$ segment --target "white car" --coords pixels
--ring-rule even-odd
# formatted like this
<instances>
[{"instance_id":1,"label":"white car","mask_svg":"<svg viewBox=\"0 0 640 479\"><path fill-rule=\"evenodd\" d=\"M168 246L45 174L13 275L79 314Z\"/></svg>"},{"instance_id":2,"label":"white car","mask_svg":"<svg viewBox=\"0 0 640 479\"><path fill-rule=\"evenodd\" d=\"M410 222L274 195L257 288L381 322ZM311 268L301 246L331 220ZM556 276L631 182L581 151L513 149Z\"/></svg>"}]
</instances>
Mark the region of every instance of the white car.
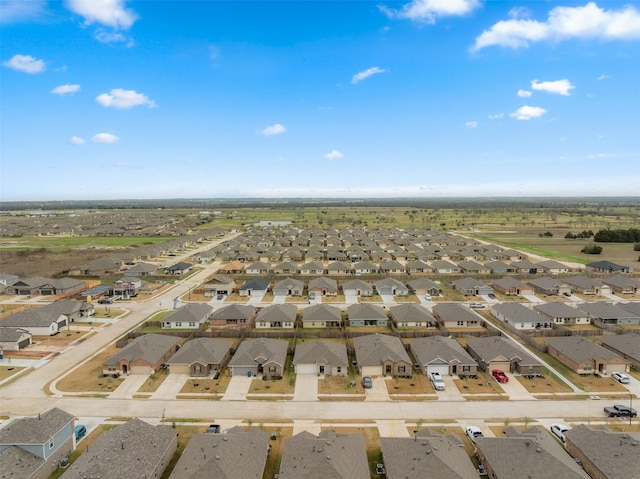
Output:
<instances>
[{"instance_id":1,"label":"white car","mask_svg":"<svg viewBox=\"0 0 640 479\"><path fill-rule=\"evenodd\" d=\"M565 441L565 433L571 429L572 428L564 424L559 423L555 423L550 426L550 431L556 436L560 439L560 441L564 443Z\"/></svg>"},{"instance_id":2,"label":"white car","mask_svg":"<svg viewBox=\"0 0 640 479\"><path fill-rule=\"evenodd\" d=\"M623 373L616 372L612 373L612 377L619 382L623 384L626 384L630 383L630 378L627 374Z\"/></svg>"},{"instance_id":3,"label":"white car","mask_svg":"<svg viewBox=\"0 0 640 479\"><path fill-rule=\"evenodd\" d=\"M445 390L445 384L443 379L440 373L438 372L431 372L430 375L430 379L433 384L434 388L437 390Z\"/></svg>"},{"instance_id":4,"label":"white car","mask_svg":"<svg viewBox=\"0 0 640 479\"><path fill-rule=\"evenodd\" d=\"M475 439L484 437L484 436L480 428L476 426L467 426L465 430L466 433L472 441L473 442L475 442Z\"/></svg>"}]
</instances>

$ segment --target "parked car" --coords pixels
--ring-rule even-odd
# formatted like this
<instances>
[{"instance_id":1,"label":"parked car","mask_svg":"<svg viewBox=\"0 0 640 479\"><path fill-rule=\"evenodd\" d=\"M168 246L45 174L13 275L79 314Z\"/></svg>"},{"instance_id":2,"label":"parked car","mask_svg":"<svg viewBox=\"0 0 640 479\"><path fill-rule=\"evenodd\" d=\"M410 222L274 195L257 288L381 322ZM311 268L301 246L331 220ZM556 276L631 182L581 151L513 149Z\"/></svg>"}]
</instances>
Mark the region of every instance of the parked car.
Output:
<instances>
[{"instance_id":1,"label":"parked car","mask_svg":"<svg viewBox=\"0 0 640 479\"><path fill-rule=\"evenodd\" d=\"M443 379L440 373L438 372L431 372L429 376L431 381L433 385L436 390L445 390L445 384Z\"/></svg>"},{"instance_id":2,"label":"parked car","mask_svg":"<svg viewBox=\"0 0 640 479\"><path fill-rule=\"evenodd\" d=\"M500 383L506 383L510 380L509 379L506 374L502 370L496 369L491 372L494 378Z\"/></svg>"},{"instance_id":3,"label":"parked car","mask_svg":"<svg viewBox=\"0 0 640 479\"><path fill-rule=\"evenodd\" d=\"M216 434L220 432L220 425L218 424L210 424L206 430L205 433L216 433Z\"/></svg>"},{"instance_id":4,"label":"parked car","mask_svg":"<svg viewBox=\"0 0 640 479\"><path fill-rule=\"evenodd\" d=\"M571 297L572 293L571 295L571 292L563 292L565 293L561 293L566 297Z\"/></svg>"},{"instance_id":5,"label":"parked car","mask_svg":"<svg viewBox=\"0 0 640 479\"><path fill-rule=\"evenodd\" d=\"M496 299L496 298L495 294L491 293L489 293L488 296L488 298L492 299Z\"/></svg>"},{"instance_id":6,"label":"parked car","mask_svg":"<svg viewBox=\"0 0 640 479\"><path fill-rule=\"evenodd\" d=\"M218 294L216 298L219 301L224 299L224 295L222 294Z\"/></svg>"},{"instance_id":7,"label":"parked car","mask_svg":"<svg viewBox=\"0 0 640 479\"><path fill-rule=\"evenodd\" d=\"M637 411L633 408L623 405L617 404L611 407L604 407L604 413L610 417L637 417Z\"/></svg>"},{"instance_id":8,"label":"parked car","mask_svg":"<svg viewBox=\"0 0 640 479\"><path fill-rule=\"evenodd\" d=\"M97 302L100 304L112 304L113 302L113 300L109 298L103 298L105 299L101 299Z\"/></svg>"},{"instance_id":9,"label":"parked car","mask_svg":"<svg viewBox=\"0 0 640 479\"><path fill-rule=\"evenodd\" d=\"M432 296L429 294L425 294L424 298L425 298L426 301L432 301Z\"/></svg>"},{"instance_id":10,"label":"parked car","mask_svg":"<svg viewBox=\"0 0 640 479\"><path fill-rule=\"evenodd\" d=\"M475 442L475 439L484 437L484 436L480 428L476 426L467 426L465 430L466 433L472 441L473 442Z\"/></svg>"},{"instance_id":11,"label":"parked car","mask_svg":"<svg viewBox=\"0 0 640 479\"><path fill-rule=\"evenodd\" d=\"M627 374L623 373L616 372L612 373L612 377L619 382L623 384L626 384L630 383L630 378Z\"/></svg>"},{"instance_id":12,"label":"parked car","mask_svg":"<svg viewBox=\"0 0 640 479\"><path fill-rule=\"evenodd\" d=\"M373 385L372 378L369 376L365 376L362 378L362 382L363 388L368 389L373 387Z\"/></svg>"},{"instance_id":13,"label":"parked car","mask_svg":"<svg viewBox=\"0 0 640 479\"><path fill-rule=\"evenodd\" d=\"M550 426L550 431L556 436L557 436L560 441L564 443L566 439L565 437L565 433L571 429L570 427L564 424L559 423L555 423Z\"/></svg>"},{"instance_id":14,"label":"parked car","mask_svg":"<svg viewBox=\"0 0 640 479\"><path fill-rule=\"evenodd\" d=\"M470 304L470 308L479 309L485 308L483 303L475 302Z\"/></svg>"},{"instance_id":15,"label":"parked car","mask_svg":"<svg viewBox=\"0 0 640 479\"><path fill-rule=\"evenodd\" d=\"M76 442L86 435L87 430L85 425L78 424L80 425L76 425L74 429L75 438Z\"/></svg>"}]
</instances>

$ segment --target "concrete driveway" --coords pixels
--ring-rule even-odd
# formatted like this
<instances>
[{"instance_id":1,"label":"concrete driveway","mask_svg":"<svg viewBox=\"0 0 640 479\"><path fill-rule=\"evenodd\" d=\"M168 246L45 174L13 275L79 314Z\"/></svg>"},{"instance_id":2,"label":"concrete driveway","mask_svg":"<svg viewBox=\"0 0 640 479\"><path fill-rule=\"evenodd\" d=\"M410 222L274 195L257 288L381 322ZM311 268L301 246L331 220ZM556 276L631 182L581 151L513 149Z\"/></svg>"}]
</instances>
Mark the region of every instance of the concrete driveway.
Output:
<instances>
[{"instance_id":1,"label":"concrete driveway","mask_svg":"<svg viewBox=\"0 0 640 479\"><path fill-rule=\"evenodd\" d=\"M411 437L405 421L403 420L376 420L376 425L377 425L380 437Z\"/></svg>"},{"instance_id":2,"label":"concrete driveway","mask_svg":"<svg viewBox=\"0 0 640 479\"><path fill-rule=\"evenodd\" d=\"M439 400L446 401L464 401L465 399L458 389L454 382L454 376L444 375L443 378L445 385L445 391L436 391Z\"/></svg>"},{"instance_id":3,"label":"concrete driveway","mask_svg":"<svg viewBox=\"0 0 640 479\"><path fill-rule=\"evenodd\" d=\"M294 396L293 401L318 401L318 378L317 374L297 374L296 378Z\"/></svg>"},{"instance_id":4,"label":"concrete driveway","mask_svg":"<svg viewBox=\"0 0 640 479\"><path fill-rule=\"evenodd\" d=\"M536 398L530 393L527 390L513 374L505 371L505 373L509 379L509 383L500 383L500 385L511 400L530 400ZM492 378L493 382L496 380Z\"/></svg>"},{"instance_id":5,"label":"concrete driveway","mask_svg":"<svg viewBox=\"0 0 640 479\"><path fill-rule=\"evenodd\" d=\"M226 390L224 395L221 400L224 401L244 401L251 385L252 377L243 376L239 375L234 375L236 376L232 376L229 384Z\"/></svg>"},{"instance_id":6,"label":"concrete driveway","mask_svg":"<svg viewBox=\"0 0 640 479\"><path fill-rule=\"evenodd\" d=\"M527 300L532 303L544 303L546 302L542 299L538 297L533 294L522 294L521 296Z\"/></svg>"},{"instance_id":7,"label":"concrete driveway","mask_svg":"<svg viewBox=\"0 0 640 479\"><path fill-rule=\"evenodd\" d=\"M272 302L272 304L285 304L287 296L283 295L274 295Z\"/></svg>"},{"instance_id":8,"label":"concrete driveway","mask_svg":"<svg viewBox=\"0 0 640 479\"><path fill-rule=\"evenodd\" d=\"M380 296L384 304L388 304L395 305L396 303L395 299L393 295L383 295L381 294Z\"/></svg>"},{"instance_id":9,"label":"concrete driveway","mask_svg":"<svg viewBox=\"0 0 640 479\"><path fill-rule=\"evenodd\" d=\"M388 390L386 384L386 379L383 377L373 377L372 379L373 387L370 389L365 389L365 401L390 401Z\"/></svg>"},{"instance_id":10,"label":"concrete driveway","mask_svg":"<svg viewBox=\"0 0 640 479\"><path fill-rule=\"evenodd\" d=\"M357 294L351 293L345 293L345 302L347 305L356 304L358 303L358 298Z\"/></svg>"},{"instance_id":11,"label":"concrete driveway","mask_svg":"<svg viewBox=\"0 0 640 479\"><path fill-rule=\"evenodd\" d=\"M116 389L114 392L109 395L109 398L114 399L120 399L131 398L145 382L150 376L143 374L129 374L124 380Z\"/></svg>"},{"instance_id":12,"label":"concrete driveway","mask_svg":"<svg viewBox=\"0 0 640 479\"><path fill-rule=\"evenodd\" d=\"M258 294L250 296L250 298L248 302L248 304L253 304L251 305L257 304L261 304L263 300L264 294L263 292L262 294Z\"/></svg>"},{"instance_id":13,"label":"concrete driveway","mask_svg":"<svg viewBox=\"0 0 640 479\"><path fill-rule=\"evenodd\" d=\"M176 396L182 388L189 376L188 374L182 374L170 373L164 381L152 395L151 399L175 399Z\"/></svg>"}]
</instances>

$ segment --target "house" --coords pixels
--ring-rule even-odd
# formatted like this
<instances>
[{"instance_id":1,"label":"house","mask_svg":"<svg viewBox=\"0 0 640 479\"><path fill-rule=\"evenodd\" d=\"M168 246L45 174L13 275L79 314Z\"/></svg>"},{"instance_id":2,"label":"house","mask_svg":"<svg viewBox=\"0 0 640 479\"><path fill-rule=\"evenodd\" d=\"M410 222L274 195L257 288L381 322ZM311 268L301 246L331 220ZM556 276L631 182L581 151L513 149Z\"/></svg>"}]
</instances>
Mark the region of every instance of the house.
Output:
<instances>
[{"instance_id":1,"label":"house","mask_svg":"<svg viewBox=\"0 0 640 479\"><path fill-rule=\"evenodd\" d=\"M168 479L192 479L206 477L221 479L262 479L270 450L269 435L259 428L244 429L240 427L234 427L221 434L212 434L202 433L192 435Z\"/></svg>"},{"instance_id":2,"label":"house","mask_svg":"<svg viewBox=\"0 0 640 479\"><path fill-rule=\"evenodd\" d=\"M337 282L334 278L320 277L309 281L308 290L309 293L313 292L318 296L337 296L338 292L338 287Z\"/></svg>"},{"instance_id":3,"label":"house","mask_svg":"<svg viewBox=\"0 0 640 479\"><path fill-rule=\"evenodd\" d=\"M368 297L372 296L373 292L373 286L369 283L358 279L354 280L346 281L342 286L343 292L345 296L353 296L360 297L358 296Z\"/></svg>"},{"instance_id":4,"label":"house","mask_svg":"<svg viewBox=\"0 0 640 479\"><path fill-rule=\"evenodd\" d=\"M491 371L494 369L499 369L510 372L516 372L526 376L538 376L542 375L542 365L538 360L510 341L498 336L479 338L468 340L466 349L469 353L485 371Z\"/></svg>"},{"instance_id":5,"label":"house","mask_svg":"<svg viewBox=\"0 0 640 479\"><path fill-rule=\"evenodd\" d=\"M203 285L204 296L209 297L215 297L219 294L227 295L231 294L235 290L236 286L235 280L227 276L220 275L216 275L208 281Z\"/></svg>"},{"instance_id":6,"label":"house","mask_svg":"<svg viewBox=\"0 0 640 479\"><path fill-rule=\"evenodd\" d=\"M597 374L603 376L607 376L614 372L627 372L629 368L630 363L610 350L603 347L581 336L569 336L563 337L548 338L546 341L548 353L566 365L578 374Z\"/></svg>"},{"instance_id":7,"label":"house","mask_svg":"<svg viewBox=\"0 0 640 479\"><path fill-rule=\"evenodd\" d=\"M388 261L383 261L380 265L380 272L383 274L406 274L405 266L401 263L395 260L390 260Z\"/></svg>"},{"instance_id":8,"label":"house","mask_svg":"<svg viewBox=\"0 0 640 479\"><path fill-rule=\"evenodd\" d=\"M486 470L489 478L551 478L574 479L590 479L580 465L571 459L560 443L547 432L539 429L531 429L522 433L511 427L506 430L507 437L481 437L475 439L475 452L480 462Z\"/></svg>"},{"instance_id":9,"label":"house","mask_svg":"<svg viewBox=\"0 0 640 479\"><path fill-rule=\"evenodd\" d=\"M224 265L220 267L219 271L225 274L232 274L237 275L242 274L245 270L245 265L243 262L236 260L232 260L229 258L223 258L223 261L230 261L229 263ZM229 253L225 253L224 257L225 256ZM266 274L268 273L263 273Z\"/></svg>"},{"instance_id":10,"label":"house","mask_svg":"<svg viewBox=\"0 0 640 479\"><path fill-rule=\"evenodd\" d=\"M170 275L182 275L190 272L193 267L192 263L183 262L179 262L169 267L165 268L164 273Z\"/></svg>"},{"instance_id":11,"label":"house","mask_svg":"<svg viewBox=\"0 0 640 479\"><path fill-rule=\"evenodd\" d=\"M128 277L145 277L152 276L156 275L159 268L157 265L152 264L143 262L139 262L129 268L123 272L123 276Z\"/></svg>"},{"instance_id":12,"label":"house","mask_svg":"<svg viewBox=\"0 0 640 479\"><path fill-rule=\"evenodd\" d=\"M412 362L400 338L393 336L375 333L363 336L354 337L353 340L356 358L359 371L362 376L389 376L410 377L412 374Z\"/></svg>"},{"instance_id":13,"label":"house","mask_svg":"<svg viewBox=\"0 0 640 479\"><path fill-rule=\"evenodd\" d=\"M566 265L557 261L553 260L546 260L538 263L537 264L538 267L541 268L544 273L549 274L555 275L563 273L567 273L572 270Z\"/></svg>"},{"instance_id":14,"label":"house","mask_svg":"<svg viewBox=\"0 0 640 479\"><path fill-rule=\"evenodd\" d=\"M521 330L531 330L545 328L552 328L554 321L547 317L534 311L519 303L509 302L497 303L491 306L491 312L493 316L516 329Z\"/></svg>"},{"instance_id":15,"label":"house","mask_svg":"<svg viewBox=\"0 0 640 479\"><path fill-rule=\"evenodd\" d=\"M352 269L355 275L372 274L376 274L379 268L376 264L366 261L361 261L353 264Z\"/></svg>"},{"instance_id":16,"label":"house","mask_svg":"<svg viewBox=\"0 0 640 479\"><path fill-rule=\"evenodd\" d=\"M433 306L432 311L436 320L441 323L444 328L475 328L482 327L484 322L482 318L465 306L459 303L440 303Z\"/></svg>"},{"instance_id":17,"label":"house","mask_svg":"<svg viewBox=\"0 0 640 479\"><path fill-rule=\"evenodd\" d=\"M208 322L213 313L213 309L209 304L203 303L189 303L175 310L165 318L162 321L162 329L201 329L203 325Z\"/></svg>"},{"instance_id":18,"label":"house","mask_svg":"<svg viewBox=\"0 0 640 479\"><path fill-rule=\"evenodd\" d=\"M493 289L489 286L483 282L477 279L470 277L466 277L461 279L457 280L452 283L453 288L465 296L479 296L488 294L493 293Z\"/></svg>"},{"instance_id":19,"label":"house","mask_svg":"<svg viewBox=\"0 0 640 479\"><path fill-rule=\"evenodd\" d=\"M579 306L580 310L588 314L591 318L599 321L605 324L610 324L619 326L626 325L640 325L640 315L627 310L628 306L623 304L614 304L601 301L599 302L584 303Z\"/></svg>"},{"instance_id":20,"label":"house","mask_svg":"<svg viewBox=\"0 0 640 479\"><path fill-rule=\"evenodd\" d=\"M271 268L270 264L264 262L258 261L260 262L255 262L245 267L244 270L245 273L251 275L265 275L271 273Z\"/></svg>"},{"instance_id":21,"label":"house","mask_svg":"<svg viewBox=\"0 0 640 479\"><path fill-rule=\"evenodd\" d=\"M207 377L221 371L227 360L229 359L233 340L200 337L187 341L167 362L171 374L187 374L193 377Z\"/></svg>"},{"instance_id":22,"label":"house","mask_svg":"<svg viewBox=\"0 0 640 479\"><path fill-rule=\"evenodd\" d=\"M456 265L448 261L444 260L436 260L431 262L431 267L432 271L439 274L443 274L460 273L460 268Z\"/></svg>"},{"instance_id":23,"label":"house","mask_svg":"<svg viewBox=\"0 0 640 479\"><path fill-rule=\"evenodd\" d=\"M17 351L25 348L32 343L32 334L26 329L14 327L4 327L0 326L0 351Z\"/></svg>"},{"instance_id":24,"label":"house","mask_svg":"<svg viewBox=\"0 0 640 479\"><path fill-rule=\"evenodd\" d=\"M387 478L420 479L427 477L455 479L478 479L478 474L473 464L463 448L463 443L457 435L441 435L426 429L414 432L414 437L380 437L382 458Z\"/></svg>"},{"instance_id":25,"label":"house","mask_svg":"<svg viewBox=\"0 0 640 479\"><path fill-rule=\"evenodd\" d=\"M298 273L298 266L294 263L289 261L285 261L275 265L273 268L273 273L278 274L294 275Z\"/></svg>"},{"instance_id":26,"label":"house","mask_svg":"<svg viewBox=\"0 0 640 479\"><path fill-rule=\"evenodd\" d=\"M495 290L500 292L508 296L513 295L534 295L534 289L531 285L518 280L512 277L505 277L494 281L492 284Z\"/></svg>"},{"instance_id":27,"label":"house","mask_svg":"<svg viewBox=\"0 0 640 479\"><path fill-rule=\"evenodd\" d=\"M327 274L332 275L346 275L351 274L351 267L347 264L342 261L334 261L329 263L327 267Z\"/></svg>"},{"instance_id":28,"label":"house","mask_svg":"<svg viewBox=\"0 0 640 479\"><path fill-rule=\"evenodd\" d=\"M590 324L591 320L588 314L582 311L572 307L563 302L552 302L548 303L535 304L533 307L537 312L553 321L554 324L570 325L579 324Z\"/></svg>"},{"instance_id":29,"label":"house","mask_svg":"<svg viewBox=\"0 0 640 479\"><path fill-rule=\"evenodd\" d=\"M611 277L607 277L601 278L601 282L611 288L612 292L620 294L637 294L640 289L640 282L630 277L616 276Z\"/></svg>"},{"instance_id":30,"label":"house","mask_svg":"<svg viewBox=\"0 0 640 479\"><path fill-rule=\"evenodd\" d=\"M302 296L304 289L304 282L302 281L291 278L286 278L276 282L272 289L274 296Z\"/></svg>"},{"instance_id":31,"label":"house","mask_svg":"<svg viewBox=\"0 0 640 479\"><path fill-rule=\"evenodd\" d=\"M527 283L534 288L535 292L545 295L562 295L566 293L571 293L571 287L560 280L561 279L546 277L542 277L536 278L527 281Z\"/></svg>"},{"instance_id":32,"label":"house","mask_svg":"<svg viewBox=\"0 0 640 479\"><path fill-rule=\"evenodd\" d=\"M120 374L124 375L129 374L144 374L148 375L152 374L168 361L171 356L178 350L180 338L161 334L150 333L138 337L132 340L118 352L106 360L103 364L103 374Z\"/></svg>"},{"instance_id":33,"label":"house","mask_svg":"<svg viewBox=\"0 0 640 479\"><path fill-rule=\"evenodd\" d=\"M397 328L409 328L418 327L435 328L437 323L435 318L422 306L414 303L403 303L389 308L392 320L393 320Z\"/></svg>"},{"instance_id":34,"label":"house","mask_svg":"<svg viewBox=\"0 0 640 479\"><path fill-rule=\"evenodd\" d=\"M438 372L442 375L457 375L461 377L476 375L478 365L476 361L469 355L455 338L439 336L431 336L429 337L415 338L410 341L410 350L423 373L428 376L431 372Z\"/></svg>"},{"instance_id":35,"label":"house","mask_svg":"<svg viewBox=\"0 0 640 479\"><path fill-rule=\"evenodd\" d=\"M293 363L296 374L314 374L328 376L347 376L349 363L345 344L325 341L314 341L310 342L301 343L296 346Z\"/></svg>"},{"instance_id":36,"label":"house","mask_svg":"<svg viewBox=\"0 0 640 479\"><path fill-rule=\"evenodd\" d=\"M54 279L37 276L34 277L19 279L11 284L6 286L5 293L12 295L27 295L36 296L41 295L45 296L60 295L70 295L81 291L87 287L85 281L69 278Z\"/></svg>"},{"instance_id":37,"label":"house","mask_svg":"<svg viewBox=\"0 0 640 479\"><path fill-rule=\"evenodd\" d=\"M121 270L125 261L119 256L105 256L107 257L102 257L88 263L72 269L74 273L76 272L81 275L98 276L115 273Z\"/></svg>"},{"instance_id":38,"label":"house","mask_svg":"<svg viewBox=\"0 0 640 479\"><path fill-rule=\"evenodd\" d=\"M61 477L65 479L105 478L110 477L137 479L154 479L160 477L172 458L177 448L177 438L178 434L175 429L163 425L153 426L139 419L134 418L125 423L101 433L95 440L64 473Z\"/></svg>"},{"instance_id":39,"label":"house","mask_svg":"<svg viewBox=\"0 0 640 479\"><path fill-rule=\"evenodd\" d=\"M404 284L397 280L392 278L386 278L374 282L376 291L379 295L408 296L408 288Z\"/></svg>"},{"instance_id":40,"label":"house","mask_svg":"<svg viewBox=\"0 0 640 479\"><path fill-rule=\"evenodd\" d=\"M256 329L266 329L277 328L292 329L294 328L297 316L297 309L295 305L291 304L272 304L260 310L255 320L255 325Z\"/></svg>"},{"instance_id":41,"label":"house","mask_svg":"<svg viewBox=\"0 0 640 479\"><path fill-rule=\"evenodd\" d=\"M386 312L382 307L369 303L361 303L359 304L353 304L347 307L349 326L356 327L372 326L379 327L387 327L389 319Z\"/></svg>"},{"instance_id":42,"label":"house","mask_svg":"<svg viewBox=\"0 0 640 479\"><path fill-rule=\"evenodd\" d=\"M128 278L126 279L119 279L114 282L110 289L113 296L119 296L123 299L127 300L138 295L139 291L141 291L144 284L148 283L140 279Z\"/></svg>"},{"instance_id":43,"label":"house","mask_svg":"<svg viewBox=\"0 0 640 479\"><path fill-rule=\"evenodd\" d=\"M243 297L248 296L257 296L261 297L267 292L270 282L270 280L263 278L254 278L247 281L240 287L239 292L239 296Z\"/></svg>"},{"instance_id":44,"label":"house","mask_svg":"<svg viewBox=\"0 0 640 479\"><path fill-rule=\"evenodd\" d=\"M424 278L420 278L418 279L412 280L407 283L408 289L410 292L415 294L419 296L429 295L433 297L441 296L442 292L442 287L437 283L428 279Z\"/></svg>"},{"instance_id":45,"label":"house","mask_svg":"<svg viewBox=\"0 0 640 479\"><path fill-rule=\"evenodd\" d=\"M637 370L640 370L640 335L636 334L620 334L622 335L603 336L599 339L603 347L609 349L630 362L631 366Z\"/></svg>"},{"instance_id":46,"label":"house","mask_svg":"<svg viewBox=\"0 0 640 479\"><path fill-rule=\"evenodd\" d=\"M210 317L210 323L212 327L224 327L228 326L235 327L251 327L252 323L256 316L257 312L256 308L254 306L243 304L232 304L214 311Z\"/></svg>"},{"instance_id":47,"label":"house","mask_svg":"<svg viewBox=\"0 0 640 479\"><path fill-rule=\"evenodd\" d=\"M502 261L496 260L498 261L492 261L485 263L485 267L489 268L492 274L499 274L512 273L516 272L516 268Z\"/></svg>"},{"instance_id":48,"label":"house","mask_svg":"<svg viewBox=\"0 0 640 479\"><path fill-rule=\"evenodd\" d=\"M20 328L26 330L33 336L39 335L44 336L58 334L64 327L68 325L68 318L59 312L55 311L50 311L45 305L44 307L28 309L10 315L4 318L0 324L4 327Z\"/></svg>"},{"instance_id":49,"label":"house","mask_svg":"<svg viewBox=\"0 0 640 479\"><path fill-rule=\"evenodd\" d=\"M317 261L313 261L303 264L300 268L300 274L305 275L322 275L324 271L324 267L322 263Z\"/></svg>"},{"instance_id":50,"label":"house","mask_svg":"<svg viewBox=\"0 0 640 479\"><path fill-rule=\"evenodd\" d=\"M35 417L16 418L4 424L0 431L0 477L22 479L47 479L58 466L60 460L69 456L74 448L74 416L58 408L53 408Z\"/></svg>"},{"instance_id":51,"label":"house","mask_svg":"<svg viewBox=\"0 0 640 479\"><path fill-rule=\"evenodd\" d=\"M566 450L582 467L591 478L596 479L629 478L636 478L640 469L640 455L637 451L640 440L640 432L613 432L602 426L593 428L580 424L565 433L566 443Z\"/></svg>"},{"instance_id":52,"label":"house","mask_svg":"<svg viewBox=\"0 0 640 479\"><path fill-rule=\"evenodd\" d=\"M617 305L622 309L630 313L640 316L640 302L633 301L631 302L618 302Z\"/></svg>"},{"instance_id":53,"label":"house","mask_svg":"<svg viewBox=\"0 0 640 479\"><path fill-rule=\"evenodd\" d=\"M486 266L471 260L466 260L458 263L458 266L463 274L491 274L491 269Z\"/></svg>"},{"instance_id":54,"label":"house","mask_svg":"<svg viewBox=\"0 0 640 479\"><path fill-rule=\"evenodd\" d=\"M318 328L341 327L342 323L341 310L337 307L325 304L315 304L315 305L305 308L302 314L302 324L303 328Z\"/></svg>"},{"instance_id":55,"label":"house","mask_svg":"<svg viewBox=\"0 0 640 479\"><path fill-rule=\"evenodd\" d=\"M287 355L288 345L288 341L268 338L247 339L240 343L228 366L232 375L261 377L264 379L278 379L282 377Z\"/></svg>"},{"instance_id":56,"label":"house","mask_svg":"<svg viewBox=\"0 0 640 479\"><path fill-rule=\"evenodd\" d=\"M410 275L417 273L425 273L431 271L431 267L423 261L417 260L412 260L406 262L405 268L405 272Z\"/></svg>"},{"instance_id":57,"label":"house","mask_svg":"<svg viewBox=\"0 0 640 479\"><path fill-rule=\"evenodd\" d=\"M630 266L619 265L615 263L608 261L604 260L587 264L585 268L587 272L601 273L605 273L610 274L615 273L619 274L624 273L632 273L634 269Z\"/></svg>"},{"instance_id":58,"label":"house","mask_svg":"<svg viewBox=\"0 0 640 479\"><path fill-rule=\"evenodd\" d=\"M563 282L569 286L573 292L578 292L582 294L588 295L611 294L611 289L599 281L583 276L574 276L572 277L563 278Z\"/></svg>"},{"instance_id":59,"label":"house","mask_svg":"<svg viewBox=\"0 0 640 479\"><path fill-rule=\"evenodd\" d=\"M528 260L525 259L511 262L511 266L516 270L517 273L524 274L534 275L539 273L543 270L538 265Z\"/></svg>"},{"instance_id":60,"label":"house","mask_svg":"<svg viewBox=\"0 0 640 479\"><path fill-rule=\"evenodd\" d=\"M305 431L299 433L285 440L278 477L280 479L305 479L320 478L343 479L370 479L370 473L363 433L339 434L331 430L321 431L317 436Z\"/></svg>"}]
</instances>

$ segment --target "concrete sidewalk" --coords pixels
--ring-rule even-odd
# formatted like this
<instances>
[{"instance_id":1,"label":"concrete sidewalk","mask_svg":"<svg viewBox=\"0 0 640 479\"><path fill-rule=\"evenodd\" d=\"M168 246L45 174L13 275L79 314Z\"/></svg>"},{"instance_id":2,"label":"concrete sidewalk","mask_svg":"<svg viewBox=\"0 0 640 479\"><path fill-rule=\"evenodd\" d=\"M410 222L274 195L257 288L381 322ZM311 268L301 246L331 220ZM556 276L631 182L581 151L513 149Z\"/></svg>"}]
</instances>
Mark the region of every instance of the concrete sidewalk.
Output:
<instances>
[{"instance_id":1,"label":"concrete sidewalk","mask_svg":"<svg viewBox=\"0 0 640 479\"><path fill-rule=\"evenodd\" d=\"M365 394L366 396L365 401L373 401L382 402L391 400L388 391L386 383L386 379L383 377L372 377L373 387L370 389L365 389Z\"/></svg>"},{"instance_id":2,"label":"concrete sidewalk","mask_svg":"<svg viewBox=\"0 0 640 479\"><path fill-rule=\"evenodd\" d=\"M151 396L151 399L174 399L189 378L188 374L171 373Z\"/></svg>"}]
</instances>

